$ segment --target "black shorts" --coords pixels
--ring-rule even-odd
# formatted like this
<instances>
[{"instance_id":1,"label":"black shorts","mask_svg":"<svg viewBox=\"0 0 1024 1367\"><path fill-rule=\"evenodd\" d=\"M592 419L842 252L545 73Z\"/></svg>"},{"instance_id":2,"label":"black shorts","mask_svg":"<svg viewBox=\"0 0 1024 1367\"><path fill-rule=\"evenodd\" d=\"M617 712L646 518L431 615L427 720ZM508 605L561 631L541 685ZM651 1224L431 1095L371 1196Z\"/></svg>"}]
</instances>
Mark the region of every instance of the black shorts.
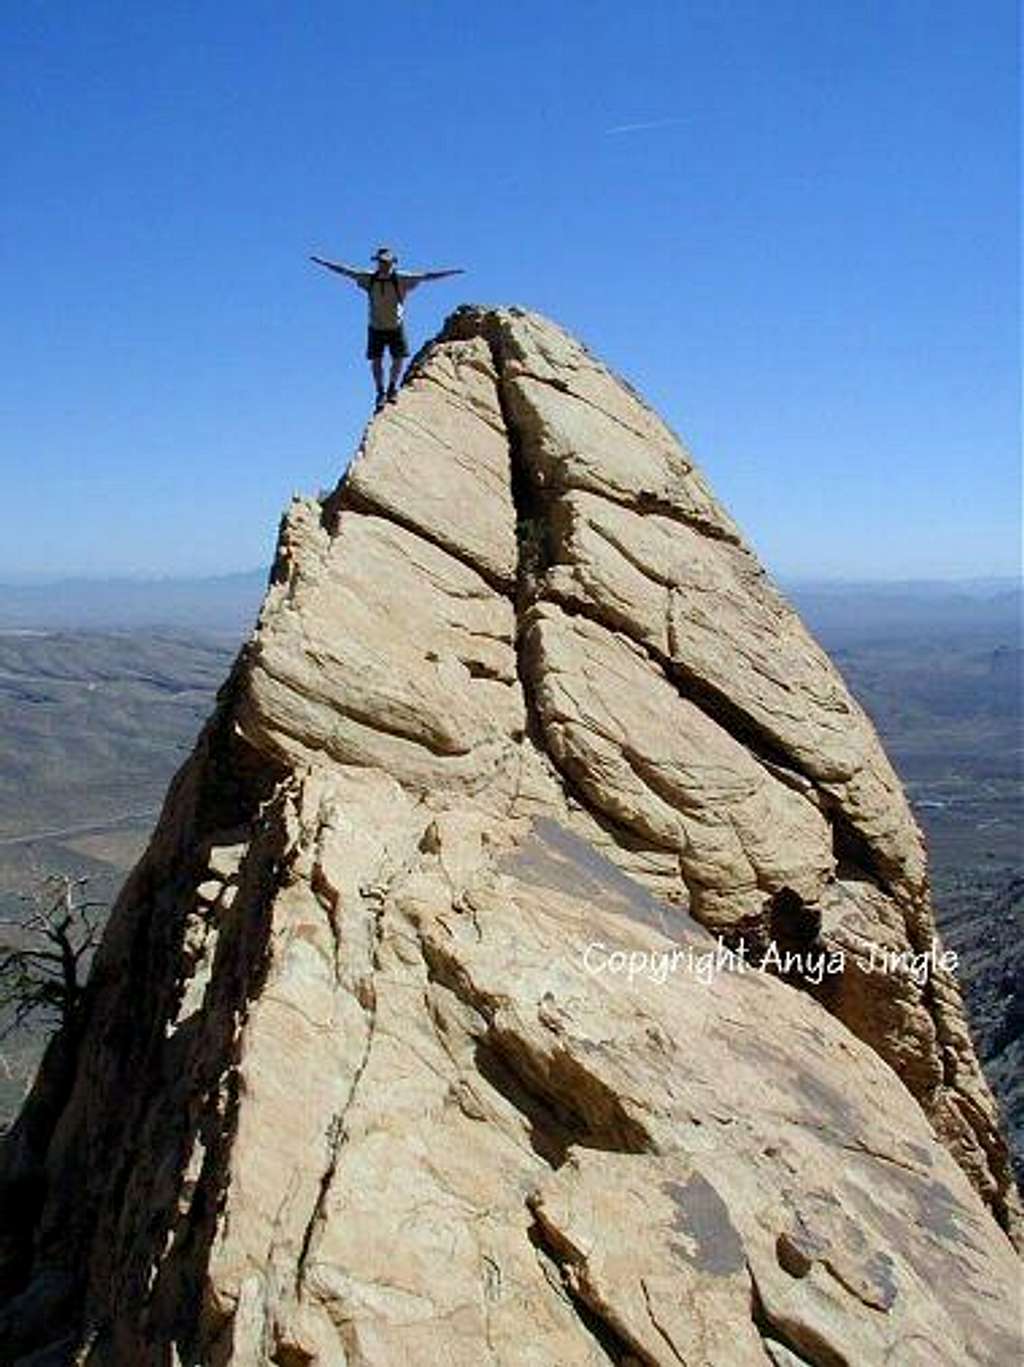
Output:
<instances>
[{"instance_id":1,"label":"black shorts","mask_svg":"<svg viewBox=\"0 0 1024 1367\"><path fill-rule=\"evenodd\" d=\"M392 358L396 360L408 356L408 346L404 328L400 326L394 329L378 329L370 326L367 335L367 358L371 360L382 359L385 348L389 350Z\"/></svg>"}]
</instances>

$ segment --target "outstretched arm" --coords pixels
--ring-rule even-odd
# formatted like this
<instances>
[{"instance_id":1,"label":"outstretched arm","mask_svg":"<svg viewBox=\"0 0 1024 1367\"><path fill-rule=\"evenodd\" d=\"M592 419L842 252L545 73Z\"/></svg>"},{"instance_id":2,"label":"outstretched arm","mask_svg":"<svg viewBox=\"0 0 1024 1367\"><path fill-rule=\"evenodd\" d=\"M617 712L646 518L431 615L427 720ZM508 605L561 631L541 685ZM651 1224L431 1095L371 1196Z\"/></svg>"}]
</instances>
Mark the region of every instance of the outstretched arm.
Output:
<instances>
[{"instance_id":1,"label":"outstretched arm","mask_svg":"<svg viewBox=\"0 0 1024 1367\"><path fill-rule=\"evenodd\" d=\"M404 287L411 288L421 283L437 280L464 273L462 268L420 272L400 272L399 278Z\"/></svg>"},{"instance_id":2,"label":"outstretched arm","mask_svg":"<svg viewBox=\"0 0 1024 1367\"><path fill-rule=\"evenodd\" d=\"M355 269L340 263L336 263L313 255L309 259L331 271L342 275L358 282L361 277L365 276L367 272Z\"/></svg>"}]
</instances>

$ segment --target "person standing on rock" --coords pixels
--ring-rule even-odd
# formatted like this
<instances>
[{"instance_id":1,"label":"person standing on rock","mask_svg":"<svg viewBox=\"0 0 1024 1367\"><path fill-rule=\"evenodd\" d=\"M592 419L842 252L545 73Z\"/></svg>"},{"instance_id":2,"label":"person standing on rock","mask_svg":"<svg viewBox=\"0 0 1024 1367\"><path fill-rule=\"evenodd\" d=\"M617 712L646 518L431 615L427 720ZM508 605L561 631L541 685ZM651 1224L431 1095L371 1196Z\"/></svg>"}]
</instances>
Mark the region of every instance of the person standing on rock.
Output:
<instances>
[{"instance_id":1,"label":"person standing on rock","mask_svg":"<svg viewBox=\"0 0 1024 1367\"><path fill-rule=\"evenodd\" d=\"M363 271L314 256L310 258L313 262L350 279L359 287L367 292L369 313L366 356L370 363L376 390L376 411L380 411L386 401L393 401L396 397L403 362L409 353L404 327L404 301L409 292L420 284L463 273L460 268L413 273L397 271L398 257L388 247L380 247L374 255L375 271ZM386 348L390 354L390 371L386 392L383 379L383 356Z\"/></svg>"}]
</instances>

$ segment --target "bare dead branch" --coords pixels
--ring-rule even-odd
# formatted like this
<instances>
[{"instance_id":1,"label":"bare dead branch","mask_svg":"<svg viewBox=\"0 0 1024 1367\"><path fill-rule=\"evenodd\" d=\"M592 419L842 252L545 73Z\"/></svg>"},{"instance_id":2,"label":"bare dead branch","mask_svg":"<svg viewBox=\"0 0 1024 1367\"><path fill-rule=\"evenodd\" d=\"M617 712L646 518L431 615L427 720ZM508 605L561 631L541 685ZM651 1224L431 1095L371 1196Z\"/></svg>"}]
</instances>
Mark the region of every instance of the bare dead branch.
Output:
<instances>
[{"instance_id":1,"label":"bare dead branch","mask_svg":"<svg viewBox=\"0 0 1024 1367\"><path fill-rule=\"evenodd\" d=\"M54 874L38 877L35 886L19 898L26 906L21 916L2 918L0 926L17 934L21 943L0 946L0 1007L8 1015L0 1039L34 1016L46 1016L62 1027L70 1021L81 1001L84 964L99 943L101 927L99 912L105 904L82 897L88 877Z\"/></svg>"}]
</instances>

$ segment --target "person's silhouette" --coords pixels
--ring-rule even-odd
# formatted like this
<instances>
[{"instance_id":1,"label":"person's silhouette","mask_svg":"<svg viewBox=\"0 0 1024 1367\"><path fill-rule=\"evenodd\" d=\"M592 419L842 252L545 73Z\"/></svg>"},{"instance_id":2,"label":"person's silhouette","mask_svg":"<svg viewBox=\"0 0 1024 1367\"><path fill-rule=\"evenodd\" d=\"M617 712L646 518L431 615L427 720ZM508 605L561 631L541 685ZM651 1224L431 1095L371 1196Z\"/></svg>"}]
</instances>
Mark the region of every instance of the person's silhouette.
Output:
<instances>
[{"instance_id":1,"label":"person's silhouette","mask_svg":"<svg viewBox=\"0 0 1024 1367\"><path fill-rule=\"evenodd\" d=\"M376 391L376 410L380 410L386 401L395 399L404 359L409 355L404 326L404 301L409 292L422 283L462 273L461 269L453 269L418 272L397 272L397 255L388 248L380 247L373 257L376 267L374 271L363 271L313 255L310 260L348 278L367 292L369 312L366 355L370 362ZM390 352L390 371L386 391L383 376L383 358L385 349Z\"/></svg>"}]
</instances>

